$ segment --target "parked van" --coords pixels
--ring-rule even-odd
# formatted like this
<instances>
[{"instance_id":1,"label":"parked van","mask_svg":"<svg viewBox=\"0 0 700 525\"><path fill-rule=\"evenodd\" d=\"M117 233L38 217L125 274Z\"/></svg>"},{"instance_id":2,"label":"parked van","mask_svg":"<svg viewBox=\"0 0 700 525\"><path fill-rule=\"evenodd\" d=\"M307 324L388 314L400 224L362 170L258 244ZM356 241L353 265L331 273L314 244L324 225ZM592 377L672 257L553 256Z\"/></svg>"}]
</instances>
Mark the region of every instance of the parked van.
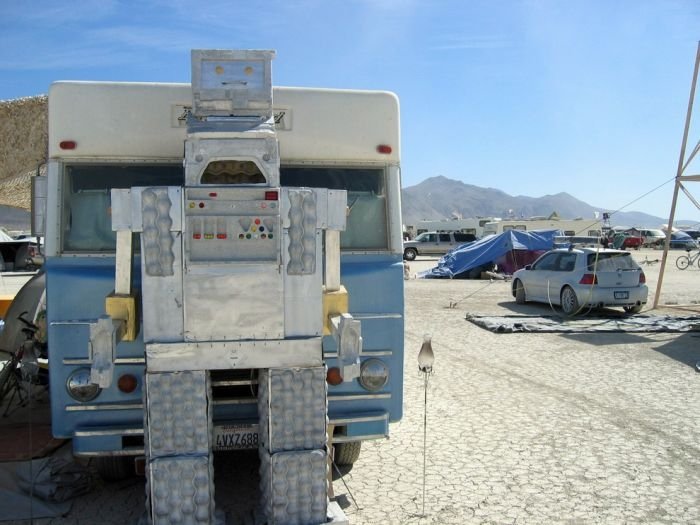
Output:
<instances>
[{"instance_id":1,"label":"parked van","mask_svg":"<svg viewBox=\"0 0 700 525\"><path fill-rule=\"evenodd\" d=\"M664 243L666 236L665 232L659 229L640 229L639 232L642 239L642 247L651 247L660 246Z\"/></svg>"},{"instance_id":2,"label":"parked van","mask_svg":"<svg viewBox=\"0 0 700 525\"><path fill-rule=\"evenodd\" d=\"M419 255L443 255L462 244L475 241L477 237L473 234L456 232L425 232L418 235L414 240L404 242L403 247L403 256L405 260L413 261Z\"/></svg>"}]
</instances>

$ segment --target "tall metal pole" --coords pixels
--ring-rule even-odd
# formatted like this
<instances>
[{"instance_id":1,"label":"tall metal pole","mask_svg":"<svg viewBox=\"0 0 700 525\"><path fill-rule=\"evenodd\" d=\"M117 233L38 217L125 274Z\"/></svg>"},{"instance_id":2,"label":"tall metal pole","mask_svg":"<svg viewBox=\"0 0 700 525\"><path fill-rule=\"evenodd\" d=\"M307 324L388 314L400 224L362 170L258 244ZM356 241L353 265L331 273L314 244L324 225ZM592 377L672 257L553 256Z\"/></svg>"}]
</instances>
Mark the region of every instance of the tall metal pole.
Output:
<instances>
[{"instance_id":1,"label":"tall metal pole","mask_svg":"<svg viewBox=\"0 0 700 525\"><path fill-rule=\"evenodd\" d=\"M668 223L664 248L654 302L653 309L657 308L663 281L665 268L670 242L671 234L675 216L675 212L678 194L684 168L685 154L690 124L695 96L695 92L700 64L700 42L699 40L697 50L688 106L683 137L679 158L672 204Z\"/></svg>"}]
</instances>

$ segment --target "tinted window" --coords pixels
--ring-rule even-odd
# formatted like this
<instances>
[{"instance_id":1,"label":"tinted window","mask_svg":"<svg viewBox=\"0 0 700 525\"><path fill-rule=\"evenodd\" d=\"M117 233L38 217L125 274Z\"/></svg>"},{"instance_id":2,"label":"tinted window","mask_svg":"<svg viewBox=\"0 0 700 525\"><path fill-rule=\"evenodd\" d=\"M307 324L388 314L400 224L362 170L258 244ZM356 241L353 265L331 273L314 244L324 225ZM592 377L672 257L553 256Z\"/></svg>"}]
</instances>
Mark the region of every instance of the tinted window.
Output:
<instances>
[{"instance_id":1,"label":"tinted window","mask_svg":"<svg viewBox=\"0 0 700 525\"><path fill-rule=\"evenodd\" d=\"M466 243L467 242L471 242L475 240L476 240L476 236L472 234L460 233L455 233L454 236L456 242Z\"/></svg>"},{"instance_id":2,"label":"tinted window","mask_svg":"<svg viewBox=\"0 0 700 525\"><path fill-rule=\"evenodd\" d=\"M291 187L309 187L347 190L348 211L346 230L340 233L341 249L388 249L387 205L383 169L365 168L311 167L281 167L280 172L281 185Z\"/></svg>"},{"instance_id":3,"label":"tinted window","mask_svg":"<svg viewBox=\"0 0 700 525\"><path fill-rule=\"evenodd\" d=\"M450 234L439 234L439 238L440 242L447 242L447 243L451 242Z\"/></svg>"},{"instance_id":4,"label":"tinted window","mask_svg":"<svg viewBox=\"0 0 700 525\"><path fill-rule=\"evenodd\" d=\"M111 227L111 188L128 188L136 186L182 186L184 182L184 175L182 163L167 165L128 164L124 165L82 165L66 166L64 174L62 221L62 234L63 250L71 252L110 252L115 250L116 236Z\"/></svg>"},{"instance_id":5,"label":"tinted window","mask_svg":"<svg viewBox=\"0 0 700 525\"><path fill-rule=\"evenodd\" d=\"M561 254L558 263L558 271L570 272L574 270L577 256L578 254L572 253Z\"/></svg>"},{"instance_id":6,"label":"tinted window","mask_svg":"<svg viewBox=\"0 0 700 525\"><path fill-rule=\"evenodd\" d=\"M555 265L558 255L557 253L550 253L546 254L533 264L532 269L535 270L553 270L555 267Z\"/></svg>"}]
</instances>

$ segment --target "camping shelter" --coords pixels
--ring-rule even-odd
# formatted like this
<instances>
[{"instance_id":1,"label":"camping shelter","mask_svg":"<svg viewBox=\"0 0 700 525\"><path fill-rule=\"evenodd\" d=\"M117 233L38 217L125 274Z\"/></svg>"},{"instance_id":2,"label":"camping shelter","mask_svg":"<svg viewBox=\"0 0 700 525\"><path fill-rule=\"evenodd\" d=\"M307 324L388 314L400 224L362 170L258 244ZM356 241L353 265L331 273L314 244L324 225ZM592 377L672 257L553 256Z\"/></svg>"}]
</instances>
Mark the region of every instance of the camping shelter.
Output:
<instances>
[{"instance_id":1,"label":"camping shelter","mask_svg":"<svg viewBox=\"0 0 700 525\"><path fill-rule=\"evenodd\" d=\"M492 269L493 265L498 265L499 271L503 273L510 273L532 262L545 251L552 249L554 242L554 237L561 235L560 230L542 230L530 231L510 230L497 235L491 235L477 241L462 245L444 256L438 261L438 266L423 273L420 277L431 278L463 278L478 277L482 270Z\"/></svg>"}]
</instances>

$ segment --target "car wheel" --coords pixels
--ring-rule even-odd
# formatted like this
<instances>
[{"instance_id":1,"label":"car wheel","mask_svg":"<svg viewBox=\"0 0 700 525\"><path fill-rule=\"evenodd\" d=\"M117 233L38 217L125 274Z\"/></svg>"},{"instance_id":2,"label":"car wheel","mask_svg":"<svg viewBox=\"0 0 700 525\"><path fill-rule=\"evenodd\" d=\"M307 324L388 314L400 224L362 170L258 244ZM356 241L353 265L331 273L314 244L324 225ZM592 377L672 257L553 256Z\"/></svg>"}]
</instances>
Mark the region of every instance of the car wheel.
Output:
<instances>
[{"instance_id":1,"label":"car wheel","mask_svg":"<svg viewBox=\"0 0 700 525\"><path fill-rule=\"evenodd\" d=\"M519 279L516 279L513 284L513 294L515 298L516 304L526 304L526 296L524 287L522 283Z\"/></svg>"},{"instance_id":2,"label":"car wheel","mask_svg":"<svg viewBox=\"0 0 700 525\"><path fill-rule=\"evenodd\" d=\"M624 311L628 314L636 314L641 312L643 307L644 306L640 304L640 305L629 306L623 307Z\"/></svg>"},{"instance_id":3,"label":"car wheel","mask_svg":"<svg viewBox=\"0 0 700 525\"><path fill-rule=\"evenodd\" d=\"M412 261L416 259L417 253L416 249L414 248L406 248L404 251L404 259L407 260Z\"/></svg>"},{"instance_id":4,"label":"car wheel","mask_svg":"<svg viewBox=\"0 0 700 525\"><path fill-rule=\"evenodd\" d=\"M561 293L561 306L562 310L566 315L571 316L576 314L580 310L578 299L574 290L570 286L565 286Z\"/></svg>"}]
</instances>

